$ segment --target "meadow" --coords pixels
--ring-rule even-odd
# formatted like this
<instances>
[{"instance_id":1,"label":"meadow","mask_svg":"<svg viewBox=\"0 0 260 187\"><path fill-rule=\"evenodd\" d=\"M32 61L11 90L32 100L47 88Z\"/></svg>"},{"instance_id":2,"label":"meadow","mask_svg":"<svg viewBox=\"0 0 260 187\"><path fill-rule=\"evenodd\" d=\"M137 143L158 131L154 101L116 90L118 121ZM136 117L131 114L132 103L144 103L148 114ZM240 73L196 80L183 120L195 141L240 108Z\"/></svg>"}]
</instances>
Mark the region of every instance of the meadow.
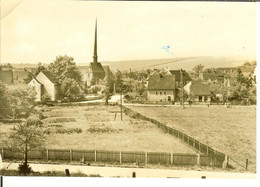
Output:
<instances>
[{"instance_id":1,"label":"meadow","mask_svg":"<svg viewBox=\"0 0 260 187\"><path fill-rule=\"evenodd\" d=\"M230 163L239 165L233 161L236 161L244 167L248 158L248 169L251 171L256 172L256 106L233 106L231 109L224 106L194 106L183 109L179 106L166 107L162 106L129 106L127 107L146 116L157 120L165 124L170 127L177 129L205 144L225 154L229 155L230 159Z\"/></svg>"}]
</instances>

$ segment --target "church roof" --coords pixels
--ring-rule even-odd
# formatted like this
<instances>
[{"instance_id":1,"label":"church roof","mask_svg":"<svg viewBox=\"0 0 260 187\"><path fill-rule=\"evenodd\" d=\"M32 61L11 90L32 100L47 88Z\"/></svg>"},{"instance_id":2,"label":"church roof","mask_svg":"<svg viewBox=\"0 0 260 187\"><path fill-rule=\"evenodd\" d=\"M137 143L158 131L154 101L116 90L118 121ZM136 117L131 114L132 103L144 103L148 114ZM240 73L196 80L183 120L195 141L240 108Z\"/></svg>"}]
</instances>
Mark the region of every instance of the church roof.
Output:
<instances>
[{"instance_id":1,"label":"church roof","mask_svg":"<svg viewBox=\"0 0 260 187\"><path fill-rule=\"evenodd\" d=\"M91 70L93 74L94 79L95 78L102 79L105 77L105 73L104 69L101 64L100 62L91 62L90 64Z\"/></svg>"}]
</instances>

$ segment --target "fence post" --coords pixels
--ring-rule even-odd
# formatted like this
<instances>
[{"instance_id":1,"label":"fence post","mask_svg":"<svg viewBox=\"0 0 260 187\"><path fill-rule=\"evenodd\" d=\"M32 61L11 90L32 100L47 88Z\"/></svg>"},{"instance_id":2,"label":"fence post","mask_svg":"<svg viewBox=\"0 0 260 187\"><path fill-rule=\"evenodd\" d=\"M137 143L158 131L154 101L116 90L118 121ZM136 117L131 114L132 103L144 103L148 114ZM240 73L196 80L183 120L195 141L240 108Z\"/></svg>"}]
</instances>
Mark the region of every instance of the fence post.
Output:
<instances>
[{"instance_id":1,"label":"fence post","mask_svg":"<svg viewBox=\"0 0 260 187\"><path fill-rule=\"evenodd\" d=\"M4 150L3 146L1 151L2 159L4 159Z\"/></svg>"},{"instance_id":2,"label":"fence post","mask_svg":"<svg viewBox=\"0 0 260 187\"><path fill-rule=\"evenodd\" d=\"M208 154L208 146L206 147L207 149L207 156Z\"/></svg>"},{"instance_id":3,"label":"fence post","mask_svg":"<svg viewBox=\"0 0 260 187\"><path fill-rule=\"evenodd\" d=\"M172 166L173 164L173 154L172 152L170 156L171 156L170 160Z\"/></svg>"},{"instance_id":4,"label":"fence post","mask_svg":"<svg viewBox=\"0 0 260 187\"><path fill-rule=\"evenodd\" d=\"M49 150L47 148L46 152L47 162L49 159Z\"/></svg>"},{"instance_id":5,"label":"fence post","mask_svg":"<svg viewBox=\"0 0 260 187\"><path fill-rule=\"evenodd\" d=\"M199 148L199 152L201 152L200 149L200 142L198 142Z\"/></svg>"},{"instance_id":6,"label":"fence post","mask_svg":"<svg viewBox=\"0 0 260 187\"><path fill-rule=\"evenodd\" d=\"M94 153L95 157L95 163L97 160L97 154L96 149Z\"/></svg>"},{"instance_id":7,"label":"fence post","mask_svg":"<svg viewBox=\"0 0 260 187\"><path fill-rule=\"evenodd\" d=\"M187 140L188 146L190 146L189 141L189 136L187 136Z\"/></svg>"},{"instance_id":8,"label":"fence post","mask_svg":"<svg viewBox=\"0 0 260 187\"><path fill-rule=\"evenodd\" d=\"M119 154L120 158L120 164L122 164L122 155L120 150L120 156Z\"/></svg>"},{"instance_id":9,"label":"fence post","mask_svg":"<svg viewBox=\"0 0 260 187\"><path fill-rule=\"evenodd\" d=\"M72 160L72 149L70 149L70 163Z\"/></svg>"},{"instance_id":10,"label":"fence post","mask_svg":"<svg viewBox=\"0 0 260 187\"><path fill-rule=\"evenodd\" d=\"M193 146L195 149L195 139L193 137Z\"/></svg>"},{"instance_id":11,"label":"fence post","mask_svg":"<svg viewBox=\"0 0 260 187\"><path fill-rule=\"evenodd\" d=\"M246 171L248 168L248 157L246 160Z\"/></svg>"},{"instance_id":12,"label":"fence post","mask_svg":"<svg viewBox=\"0 0 260 187\"><path fill-rule=\"evenodd\" d=\"M226 169L228 161L227 162L228 158L226 157L228 157L225 153L225 160L223 161L222 168L225 169Z\"/></svg>"},{"instance_id":13,"label":"fence post","mask_svg":"<svg viewBox=\"0 0 260 187\"><path fill-rule=\"evenodd\" d=\"M149 163L148 162L148 155L146 151L145 153L145 164Z\"/></svg>"},{"instance_id":14,"label":"fence post","mask_svg":"<svg viewBox=\"0 0 260 187\"><path fill-rule=\"evenodd\" d=\"M197 154L197 166L200 166L200 154Z\"/></svg>"}]
</instances>

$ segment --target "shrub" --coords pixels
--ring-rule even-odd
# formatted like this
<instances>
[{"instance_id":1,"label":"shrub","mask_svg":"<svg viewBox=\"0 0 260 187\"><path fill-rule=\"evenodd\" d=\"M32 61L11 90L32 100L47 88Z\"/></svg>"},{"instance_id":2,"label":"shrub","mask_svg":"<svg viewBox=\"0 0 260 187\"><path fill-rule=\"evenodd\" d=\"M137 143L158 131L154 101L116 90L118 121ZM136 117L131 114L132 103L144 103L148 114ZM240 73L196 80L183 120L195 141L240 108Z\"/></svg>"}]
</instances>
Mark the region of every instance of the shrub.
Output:
<instances>
[{"instance_id":1,"label":"shrub","mask_svg":"<svg viewBox=\"0 0 260 187\"><path fill-rule=\"evenodd\" d=\"M27 164L24 162L20 164L19 163L18 171L20 175L27 175L31 173L32 171L32 170L28 163Z\"/></svg>"},{"instance_id":2,"label":"shrub","mask_svg":"<svg viewBox=\"0 0 260 187\"><path fill-rule=\"evenodd\" d=\"M118 130L114 129L113 129L110 127L101 128L95 127L90 127L87 131L87 132L94 133L107 133L118 132Z\"/></svg>"}]
</instances>

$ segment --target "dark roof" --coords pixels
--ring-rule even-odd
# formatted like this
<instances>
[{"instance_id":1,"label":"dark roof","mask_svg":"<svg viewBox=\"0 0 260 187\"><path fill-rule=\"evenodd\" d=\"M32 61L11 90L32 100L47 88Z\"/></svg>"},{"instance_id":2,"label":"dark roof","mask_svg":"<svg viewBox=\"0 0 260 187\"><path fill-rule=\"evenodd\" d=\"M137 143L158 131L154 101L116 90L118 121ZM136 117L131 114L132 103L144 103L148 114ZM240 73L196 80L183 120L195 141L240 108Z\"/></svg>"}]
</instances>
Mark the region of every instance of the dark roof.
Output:
<instances>
[{"instance_id":1,"label":"dark roof","mask_svg":"<svg viewBox=\"0 0 260 187\"><path fill-rule=\"evenodd\" d=\"M216 70L223 71L227 71L231 70L235 71L239 68L235 67L219 67L221 68L216 68Z\"/></svg>"},{"instance_id":2,"label":"dark roof","mask_svg":"<svg viewBox=\"0 0 260 187\"><path fill-rule=\"evenodd\" d=\"M210 86L208 85L203 84L199 82L192 82L191 87L190 85L190 89L191 93L197 96L207 96L211 95Z\"/></svg>"},{"instance_id":3,"label":"dark roof","mask_svg":"<svg viewBox=\"0 0 260 187\"><path fill-rule=\"evenodd\" d=\"M93 74L93 78L102 79L104 79L105 75L105 72L100 62L91 62L90 64L91 70Z\"/></svg>"},{"instance_id":4,"label":"dark roof","mask_svg":"<svg viewBox=\"0 0 260 187\"><path fill-rule=\"evenodd\" d=\"M41 71L51 82L55 84L59 84L58 80L51 72L44 70L45 71Z\"/></svg>"},{"instance_id":5,"label":"dark roof","mask_svg":"<svg viewBox=\"0 0 260 187\"><path fill-rule=\"evenodd\" d=\"M175 88L175 77L171 75L156 73L152 75L151 75L148 80L148 90L174 90Z\"/></svg>"},{"instance_id":6,"label":"dark roof","mask_svg":"<svg viewBox=\"0 0 260 187\"><path fill-rule=\"evenodd\" d=\"M170 70L170 73L175 76L175 80L178 81L182 80L181 79L181 77L180 70ZM182 70L183 76L183 81L191 81L191 79L187 72L184 70Z\"/></svg>"},{"instance_id":7,"label":"dark roof","mask_svg":"<svg viewBox=\"0 0 260 187\"><path fill-rule=\"evenodd\" d=\"M12 70L0 70L0 80L6 83L13 84L13 74Z\"/></svg>"}]
</instances>

